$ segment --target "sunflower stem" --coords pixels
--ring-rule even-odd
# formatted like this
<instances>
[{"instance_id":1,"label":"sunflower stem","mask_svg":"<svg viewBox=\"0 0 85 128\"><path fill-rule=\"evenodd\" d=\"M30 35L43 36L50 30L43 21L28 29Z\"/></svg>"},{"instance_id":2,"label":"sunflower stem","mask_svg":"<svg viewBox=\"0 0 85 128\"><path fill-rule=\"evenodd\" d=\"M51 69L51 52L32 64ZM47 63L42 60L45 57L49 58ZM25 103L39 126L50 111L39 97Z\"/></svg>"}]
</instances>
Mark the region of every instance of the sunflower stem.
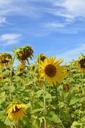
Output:
<instances>
[{"instance_id":1,"label":"sunflower stem","mask_svg":"<svg viewBox=\"0 0 85 128\"><path fill-rule=\"evenodd\" d=\"M58 86L56 86L54 85L56 92L56 99L57 109L57 113L59 116L59 99L58 94L59 96L58 90Z\"/></svg>"},{"instance_id":2,"label":"sunflower stem","mask_svg":"<svg viewBox=\"0 0 85 128\"><path fill-rule=\"evenodd\" d=\"M14 59L13 57L12 62L10 66L10 86L13 86L12 77L13 66L15 57L14 55ZM10 90L10 101L12 98L12 92Z\"/></svg>"},{"instance_id":3,"label":"sunflower stem","mask_svg":"<svg viewBox=\"0 0 85 128\"><path fill-rule=\"evenodd\" d=\"M44 110L44 116L45 116L46 113L46 87L44 83L43 88L43 98L44 108L43 106ZM45 117L44 118L44 128L46 128L46 121Z\"/></svg>"},{"instance_id":4,"label":"sunflower stem","mask_svg":"<svg viewBox=\"0 0 85 128\"><path fill-rule=\"evenodd\" d=\"M29 60L28 59L26 60L28 65L29 65Z\"/></svg>"},{"instance_id":5,"label":"sunflower stem","mask_svg":"<svg viewBox=\"0 0 85 128\"><path fill-rule=\"evenodd\" d=\"M15 128L18 128L18 121L15 126Z\"/></svg>"}]
</instances>

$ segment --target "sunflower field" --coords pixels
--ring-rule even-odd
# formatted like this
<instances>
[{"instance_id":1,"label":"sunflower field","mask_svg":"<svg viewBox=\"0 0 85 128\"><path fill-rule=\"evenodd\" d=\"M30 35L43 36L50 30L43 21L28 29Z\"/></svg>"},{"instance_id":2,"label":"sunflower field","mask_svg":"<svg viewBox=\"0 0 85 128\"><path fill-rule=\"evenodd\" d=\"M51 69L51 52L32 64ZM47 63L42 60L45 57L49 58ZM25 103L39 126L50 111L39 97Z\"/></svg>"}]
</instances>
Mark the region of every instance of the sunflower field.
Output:
<instances>
[{"instance_id":1,"label":"sunflower field","mask_svg":"<svg viewBox=\"0 0 85 128\"><path fill-rule=\"evenodd\" d=\"M81 55L77 60L75 60L68 64L64 64L62 59L56 59L58 58L52 56L50 57L46 56L44 53L40 53L37 57L35 61L32 64L31 60L33 57L34 52L31 46L23 46L25 47L18 48L14 50L12 55L8 53L0 53L0 128L85 128L85 55ZM16 66L14 66L14 62L17 60L20 63Z\"/></svg>"}]
</instances>

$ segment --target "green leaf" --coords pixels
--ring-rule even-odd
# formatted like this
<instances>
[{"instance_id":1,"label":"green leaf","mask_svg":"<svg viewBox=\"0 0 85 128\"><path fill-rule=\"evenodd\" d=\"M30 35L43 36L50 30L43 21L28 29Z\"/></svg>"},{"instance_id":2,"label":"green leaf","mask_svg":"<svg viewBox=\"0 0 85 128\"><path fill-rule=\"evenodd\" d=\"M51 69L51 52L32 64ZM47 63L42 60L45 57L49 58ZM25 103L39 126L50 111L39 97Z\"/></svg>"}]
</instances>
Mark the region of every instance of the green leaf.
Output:
<instances>
[{"instance_id":1,"label":"green leaf","mask_svg":"<svg viewBox=\"0 0 85 128\"><path fill-rule=\"evenodd\" d=\"M70 101L69 105L73 105L77 103L78 101L79 103L79 99L76 98L78 97L73 97Z\"/></svg>"},{"instance_id":2,"label":"green leaf","mask_svg":"<svg viewBox=\"0 0 85 128\"><path fill-rule=\"evenodd\" d=\"M36 97L38 97L38 98L43 94L43 90L40 90L36 92Z\"/></svg>"},{"instance_id":3,"label":"green leaf","mask_svg":"<svg viewBox=\"0 0 85 128\"><path fill-rule=\"evenodd\" d=\"M34 109L32 112L32 114L39 112L40 112L44 109L41 108L37 108L39 109Z\"/></svg>"},{"instance_id":4,"label":"green leaf","mask_svg":"<svg viewBox=\"0 0 85 128\"><path fill-rule=\"evenodd\" d=\"M2 104L6 99L6 97L5 92L1 92L0 97L0 104Z\"/></svg>"},{"instance_id":5,"label":"green leaf","mask_svg":"<svg viewBox=\"0 0 85 128\"><path fill-rule=\"evenodd\" d=\"M45 96L47 100L48 100L52 101L52 97L50 93L46 92L46 96Z\"/></svg>"},{"instance_id":6,"label":"green leaf","mask_svg":"<svg viewBox=\"0 0 85 128\"><path fill-rule=\"evenodd\" d=\"M55 123L61 123L61 121L59 117L57 117L59 116L54 113L56 112L51 111L49 114L49 118L48 116L49 121L51 121Z\"/></svg>"}]
</instances>

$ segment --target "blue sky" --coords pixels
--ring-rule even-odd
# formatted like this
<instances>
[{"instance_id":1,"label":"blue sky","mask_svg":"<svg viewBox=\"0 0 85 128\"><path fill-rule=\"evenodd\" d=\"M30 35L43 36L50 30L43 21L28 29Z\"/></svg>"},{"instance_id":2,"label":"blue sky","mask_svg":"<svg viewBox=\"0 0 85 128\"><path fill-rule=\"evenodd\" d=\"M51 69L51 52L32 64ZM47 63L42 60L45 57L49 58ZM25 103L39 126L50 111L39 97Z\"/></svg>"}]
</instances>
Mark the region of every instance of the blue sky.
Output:
<instances>
[{"instance_id":1,"label":"blue sky","mask_svg":"<svg viewBox=\"0 0 85 128\"><path fill-rule=\"evenodd\" d=\"M49 56L53 55L59 58L64 58L65 62L71 61L73 59L77 58L81 53L85 53L85 0L0 0L0 52L4 52L5 51L9 52L18 47L20 47L26 45L30 45L33 47L35 56L40 53L44 53Z\"/></svg>"}]
</instances>

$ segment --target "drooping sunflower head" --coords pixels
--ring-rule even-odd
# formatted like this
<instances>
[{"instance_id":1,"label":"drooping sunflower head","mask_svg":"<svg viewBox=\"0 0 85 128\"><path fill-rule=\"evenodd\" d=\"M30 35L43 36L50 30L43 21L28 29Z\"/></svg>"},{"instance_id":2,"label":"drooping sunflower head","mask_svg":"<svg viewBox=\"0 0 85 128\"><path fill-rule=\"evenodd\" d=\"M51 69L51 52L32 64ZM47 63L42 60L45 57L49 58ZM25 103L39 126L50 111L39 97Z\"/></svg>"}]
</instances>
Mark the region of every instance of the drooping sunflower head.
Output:
<instances>
[{"instance_id":1,"label":"drooping sunflower head","mask_svg":"<svg viewBox=\"0 0 85 128\"><path fill-rule=\"evenodd\" d=\"M22 62L27 60L28 58L32 58L33 54L33 50L31 46L24 46L26 47L19 48L14 51L15 55L16 56L18 60L22 61Z\"/></svg>"},{"instance_id":2,"label":"drooping sunflower head","mask_svg":"<svg viewBox=\"0 0 85 128\"><path fill-rule=\"evenodd\" d=\"M80 58L78 62L78 66L81 71L84 72L85 72L85 56L84 56Z\"/></svg>"},{"instance_id":3,"label":"drooping sunflower head","mask_svg":"<svg viewBox=\"0 0 85 128\"><path fill-rule=\"evenodd\" d=\"M12 56L8 53L0 53L0 66L3 65L1 66L6 66L11 64L12 62Z\"/></svg>"},{"instance_id":4,"label":"drooping sunflower head","mask_svg":"<svg viewBox=\"0 0 85 128\"><path fill-rule=\"evenodd\" d=\"M42 53L38 55L37 59L37 63L40 63L44 61L47 57Z\"/></svg>"},{"instance_id":5,"label":"drooping sunflower head","mask_svg":"<svg viewBox=\"0 0 85 128\"><path fill-rule=\"evenodd\" d=\"M23 47L23 48L25 56L26 57L28 58L32 58L33 56L33 50L31 46L27 46Z\"/></svg>"},{"instance_id":6,"label":"drooping sunflower head","mask_svg":"<svg viewBox=\"0 0 85 128\"><path fill-rule=\"evenodd\" d=\"M49 83L54 84L57 82L61 81L64 77L65 76L65 72L64 68L60 65L62 62L62 60L57 60L56 58L52 57L48 58L46 58L45 61L40 64L39 72L40 72L41 77L46 79Z\"/></svg>"},{"instance_id":7,"label":"drooping sunflower head","mask_svg":"<svg viewBox=\"0 0 85 128\"><path fill-rule=\"evenodd\" d=\"M7 113L8 117L9 120L17 122L25 116L26 112L26 111L28 108L29 107L30 107L30 105L28 106L29 105L23 104L12 104L14 105L9 105L7 109Z\"/></svg>"}]
</instances>

